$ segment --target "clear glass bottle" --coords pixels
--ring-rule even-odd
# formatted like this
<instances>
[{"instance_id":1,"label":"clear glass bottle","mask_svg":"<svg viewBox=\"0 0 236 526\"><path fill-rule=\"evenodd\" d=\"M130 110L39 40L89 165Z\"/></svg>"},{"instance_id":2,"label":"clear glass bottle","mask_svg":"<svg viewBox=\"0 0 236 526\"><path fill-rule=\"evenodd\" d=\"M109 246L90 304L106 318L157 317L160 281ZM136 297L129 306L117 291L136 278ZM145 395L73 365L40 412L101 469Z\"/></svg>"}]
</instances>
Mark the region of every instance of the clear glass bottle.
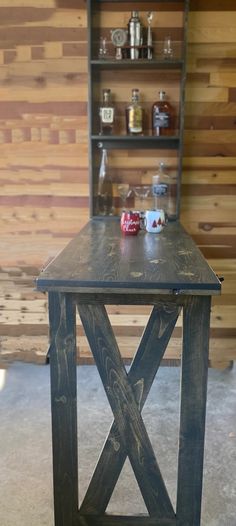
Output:
<instances>
[{"instance_id":1,"label":"clear glass bottle","mask_svg":"<svg viewBox=\"0 0 236 526\"><path fill-rule=\"evenodd\" d=\"M126 126L127 134L136 135L142 134L143 132L143 109L139 101L140 98L139 93L139 89L132 89L132 101L130 105L126 108Z\"/></svg>"},{"instance_id":2,"label":"clear glass bottle","mask_svg":"<svg viewBox=\"0 0 236 526\"><path fill-rule=\"evenodd\" d=\"M152 107L152 132L154 136L169 136L174 134L174 128L173 130L174 122L174 111L172 105L166 101L166 95L165 91L159 91L159 100L154 103Z\"/></svg>"},{"instance_id":3,"label":"clear glass bottle","mask_svg":"<svg viewBox=\"0 0 236 526\"><path fill-rule=\"evenodd\" d=\"M111 90L109 89L104 89L103 92L103 100L101 104L99 109L100 127L100 134L103 135L111 135L113 131L114 125L115 114L114 107L111 101Z\"/></svg>"},{"instance_id":4,"label":"clear glass bottle","mask_svg":"<svg viewBox=\"0 0 236 526\"><path fill-rule=\"evenodd\" d=\"M99 172L98 182L97 205L97 214L105 216L106 215L112 215L113 211L113 193L112 180L110 174L109 175L107 150L102 148L102 154Z\"/></svg>"},{"instance_id":5,"label":"clear glass bottle","mask_svg":"<svg viewBox=\"0 0 236 526\"><path fill-rule=\"evenodd\" d=\"M154 209L162 209L165 213L168 218L169 213L170 199L170 177L167 171L166 166L164 162L160 162L158 172L153 176L152 183L152 191L154 199Z\"/></svg>"}]
</instances>

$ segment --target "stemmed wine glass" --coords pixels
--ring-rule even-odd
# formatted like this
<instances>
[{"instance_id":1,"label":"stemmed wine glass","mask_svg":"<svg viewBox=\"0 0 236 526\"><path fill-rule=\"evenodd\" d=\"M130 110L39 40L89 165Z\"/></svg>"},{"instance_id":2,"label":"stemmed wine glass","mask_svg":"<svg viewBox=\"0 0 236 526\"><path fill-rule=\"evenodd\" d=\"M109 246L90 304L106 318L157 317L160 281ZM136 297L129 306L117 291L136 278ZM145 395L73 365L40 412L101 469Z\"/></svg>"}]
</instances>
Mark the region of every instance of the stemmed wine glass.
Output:
<instances>
[{"instance_id":1,"label":"stemmed wine glass","mask_svg":"<svg viewBox=\"0 0 236 526\"><path fill-rule=\"evenodd\" d=\"M117 188L120 199L121 197L122 205L122 209L125 209L126 201L129 196L131 192L131 190L129 184L123 183L121 184L119 184Z\"/></svg>"},{"instance_id":2,"label":"stemmed wine glass","mask_svg":"<svg viewBox=\"0 0 236 526\"><path fill-rule=\"evenodd\" d=\"M148 198L151 192L151 185L142 185L138 186L133 187L133 188L135 195L135 196L139 198L142 209L144 209L145 208L143 204L144 200Z\"/></svg>"}]
</instances>

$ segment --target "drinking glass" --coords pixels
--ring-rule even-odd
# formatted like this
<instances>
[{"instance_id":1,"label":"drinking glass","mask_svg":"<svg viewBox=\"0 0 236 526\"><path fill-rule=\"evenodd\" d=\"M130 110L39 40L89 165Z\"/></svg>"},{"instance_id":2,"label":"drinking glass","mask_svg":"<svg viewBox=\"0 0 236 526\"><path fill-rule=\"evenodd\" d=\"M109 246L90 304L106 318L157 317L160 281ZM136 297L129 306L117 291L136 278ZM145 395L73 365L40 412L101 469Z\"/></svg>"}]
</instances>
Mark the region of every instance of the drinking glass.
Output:
<instances>
[{"instance_id":1,"label":"drinking glass","mask_svg":"<svg viewBox=\"0 0 236 526\"><path fill-rule=\"evenodd\" d=\"M131 192L129 184L123 183L125 184L119 184L117 188L120 199L121 197L122 205L122 209L125 209L126 201L129 196Z\"/></svg>"},{"instance_id":2,"label":"drinking glass","mask_svg":"<svg viewBox=\"0 0 236 526\"><path fill-rule=\"evenodd\" d=\"M107 39L107 38L102 36L100 37L99 46L99 50L98 55L99 59L104 59L108 57Z\"/></svg>"},{"instance_id":3,"label":"drinking glass","mask_svg":"<svg viewBox=\"0 0 236 526\"><path fill-rule=\"evenodd\" d=\"M163 58L166 60L173 58L173 50L172 41L170 36L166 36L168 37L165 37L163 47Z\"/></svg>"},{"instance_id":4,"label":"drinking glass","mask_svg":"<svg viewBox=\"0 0 236 526\"><path fill-rule=\"evenodd\" d=\"M145 207L144 204L145 200L150 196L152 187L151 186L151 185L142 185L133 187L134 192L136 197L139 199L141 208L143 210L148 207Z\"/></svg>"}]
</instances>

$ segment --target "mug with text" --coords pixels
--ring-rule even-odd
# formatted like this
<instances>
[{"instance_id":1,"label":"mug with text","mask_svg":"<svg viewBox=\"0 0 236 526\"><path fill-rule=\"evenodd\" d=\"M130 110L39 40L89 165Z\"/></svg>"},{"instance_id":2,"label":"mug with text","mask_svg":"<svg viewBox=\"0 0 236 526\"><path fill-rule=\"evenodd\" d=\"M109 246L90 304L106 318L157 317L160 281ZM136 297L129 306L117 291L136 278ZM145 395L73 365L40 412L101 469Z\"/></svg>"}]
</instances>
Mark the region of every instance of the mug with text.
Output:
<instances>
[{"instance_id":1,"label":"mug with text","mask_svg":"<svg viewBox=\"0 0 236 526\"><path fill-rule=\"evenodd\" d=\"M126 235L137 235L140 229L140 215L139 211L123 211L122 216L121 214L121 219L120 223L122 232Z\"/></svg>"}]
</instances>

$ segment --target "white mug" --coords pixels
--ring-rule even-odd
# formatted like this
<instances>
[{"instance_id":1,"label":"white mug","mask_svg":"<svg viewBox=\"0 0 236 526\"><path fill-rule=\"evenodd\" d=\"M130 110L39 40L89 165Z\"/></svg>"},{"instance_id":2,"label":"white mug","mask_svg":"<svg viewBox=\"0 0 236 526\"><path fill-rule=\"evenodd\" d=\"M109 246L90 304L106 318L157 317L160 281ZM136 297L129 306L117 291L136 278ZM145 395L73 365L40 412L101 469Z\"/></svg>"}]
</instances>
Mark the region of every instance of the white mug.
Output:
<instances>
[{"instance_id":1,"label":"white mug","mask_svg":"<svg viewBox=\"0 0 236 526\"><path fill-rule=\"evenodd\" d=\"M160 209L157 209L153 210L147 210L145 213L145 225L147 232L154 233L160 233L165 225L166 223L165 214L164 210Z\"/></svg>"}]
</instances>

